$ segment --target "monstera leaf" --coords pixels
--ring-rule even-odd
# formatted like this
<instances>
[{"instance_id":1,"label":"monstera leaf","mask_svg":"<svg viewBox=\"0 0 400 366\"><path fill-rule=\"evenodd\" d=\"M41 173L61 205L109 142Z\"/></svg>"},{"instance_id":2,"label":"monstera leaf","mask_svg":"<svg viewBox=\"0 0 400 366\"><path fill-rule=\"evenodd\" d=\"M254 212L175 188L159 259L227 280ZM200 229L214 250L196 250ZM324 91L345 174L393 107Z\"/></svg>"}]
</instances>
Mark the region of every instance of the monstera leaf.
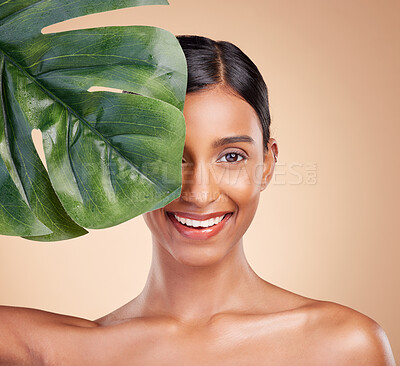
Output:
<instances>
[{"instance_id":1,"label":"monstera leaf","mask_svg":"<svg viewBox=\"0 0 400 366\"><path fill-rule=\"evenodd\" d=\"M171 33L159 28L142 26L96 28L56 33L42 34L41 30L46 26L74 17L126 7L169 3L162 0L0 0L0 234L21 236L38 241L54 241L72 238L88 233L84 228L104 228L116 225L148 211L162 207L181 195L181 163L185 133L184 117L182 113L187 83L186 60L177 40ZM40 159L31 138L33 129L41 129L47 170ZM111 88L128 92L93 91L94 87Z\"/></svg>"}]
</instances>

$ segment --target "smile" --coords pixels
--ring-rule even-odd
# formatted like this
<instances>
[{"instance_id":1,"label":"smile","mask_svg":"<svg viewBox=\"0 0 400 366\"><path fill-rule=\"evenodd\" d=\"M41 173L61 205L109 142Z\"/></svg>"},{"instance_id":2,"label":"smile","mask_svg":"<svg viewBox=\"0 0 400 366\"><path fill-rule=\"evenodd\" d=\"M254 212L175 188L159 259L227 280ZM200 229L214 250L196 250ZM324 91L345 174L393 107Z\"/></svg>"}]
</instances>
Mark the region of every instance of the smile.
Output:
<instances>
[{"instance_id":1,"label":"smile","mask_svg":"<svg viewBox=\"0 0 400 366\"><path fill-rule=\"evenodd\" d=\"M175 215L174 216L179 222L189 227L210 227L215 225L222 221L226 214L221 216L207 220L201 221L197 220L193 220Z\"/></svg>"},{"instance_id":2,"label":"smile","mask_svg":"<svg viewBox=\"0 0 400 366\"><path fill-rule=\"evenodd\" d=\"M196 240L204 240L219 233L227 223L229 219L233 214L232 212L227 213L204 220L198 220L192 219L185 217L180 216L171 212L167 212L168 217L177 231L184 237Z\"/></svg>"}]
</instances>

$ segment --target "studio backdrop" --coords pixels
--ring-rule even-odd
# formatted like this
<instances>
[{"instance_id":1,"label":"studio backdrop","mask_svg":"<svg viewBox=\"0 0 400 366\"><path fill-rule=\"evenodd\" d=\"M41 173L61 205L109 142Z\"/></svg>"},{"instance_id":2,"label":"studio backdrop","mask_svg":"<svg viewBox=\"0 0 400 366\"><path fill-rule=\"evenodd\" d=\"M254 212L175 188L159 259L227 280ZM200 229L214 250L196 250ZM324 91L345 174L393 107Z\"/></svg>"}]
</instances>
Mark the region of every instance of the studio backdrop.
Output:
<instances>
[{"instance_id":1,"label":"studio backdrop","mask_svg":"<svg viewBox=\"0 0 400 366\"><path fill-rule=\"evenodd\" d=\"M271 131L278 144L279 158L271 183L262 194L256 216L244 238L244 247L250 264L259 276L276 285L308 297L336 302L351 307L376 320L386 331L396 359L400 361L400 227L399 222L400 188L400 110L397 105L400 92L400 2L396 0L374 1L370 0L336 1L305 0L301 1L255 0L170 0L170 6L148 6L121 10L69 20L49 28L48 32L112 25L149 25L161 27L175 34L194 34L232 42L240 47L258 66L268 86L272 119ZM71 240L46 243L35 242L16 237L0 236L0 304L29 307L91 319L95 319L119 307L138 295L144 286L151 259L151 235L140 216L114 227L101 230L89 230L89 234ZM40 135L34 137L40 151Z\"/></svg>"}]
</instances>

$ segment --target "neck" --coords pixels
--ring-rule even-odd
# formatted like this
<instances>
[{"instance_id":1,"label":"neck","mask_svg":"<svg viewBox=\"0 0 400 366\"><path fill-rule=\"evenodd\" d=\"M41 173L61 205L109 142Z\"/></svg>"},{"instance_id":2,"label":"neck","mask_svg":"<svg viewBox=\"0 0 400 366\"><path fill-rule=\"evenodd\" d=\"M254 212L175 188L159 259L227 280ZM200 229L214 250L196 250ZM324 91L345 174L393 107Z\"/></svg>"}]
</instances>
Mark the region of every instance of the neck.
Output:
<instances>
[{"instance_id":1,"label":"neck","mask_svg":"<svg viewBox=\"0 0 400 366\"><path fill-rule=\"evenodd\" d=\"M166 250L153 239L153 254L151 267L145 287L139 296L142 310L147 315L161 315L170 316L183 323L192 324L200 324L207 323L214 316L220 313L248 311L257 305L257 294L262 293L261 288L265 283L251 268L247 261L243 249L243 243L242 238L224 258L210 265L196 266L180 263Z\"/></svg>"}]
</instances>

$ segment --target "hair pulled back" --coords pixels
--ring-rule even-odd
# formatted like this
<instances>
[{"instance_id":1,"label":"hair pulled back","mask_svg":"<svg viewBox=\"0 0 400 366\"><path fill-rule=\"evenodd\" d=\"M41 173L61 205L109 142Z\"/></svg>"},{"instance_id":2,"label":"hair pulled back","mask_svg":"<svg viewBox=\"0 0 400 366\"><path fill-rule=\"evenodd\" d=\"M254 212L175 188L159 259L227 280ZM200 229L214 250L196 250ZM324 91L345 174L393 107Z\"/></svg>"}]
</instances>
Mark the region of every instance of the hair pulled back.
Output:
<instances>
[{"instance_id":1,"label":"hair pulled back","mask_svg":"<svg viewBox=\"0 0 400 366\"><path fill-rule=\"evenodd\" d=\"M264 151L268 151L268 144L270 137L270 124L271 122L269 109L268 92L267 87L260 72L256 66L247 55L242 52L238 47L231 43L226 41L216 41L203 36L183 35L179 35L177 38L181 46L186 57L188 70L188 78L187 93L193 93L213 85L219 84L227 86L251 105L256 112L259 118L263 132Z\"/></svg>"}]
</instances>

